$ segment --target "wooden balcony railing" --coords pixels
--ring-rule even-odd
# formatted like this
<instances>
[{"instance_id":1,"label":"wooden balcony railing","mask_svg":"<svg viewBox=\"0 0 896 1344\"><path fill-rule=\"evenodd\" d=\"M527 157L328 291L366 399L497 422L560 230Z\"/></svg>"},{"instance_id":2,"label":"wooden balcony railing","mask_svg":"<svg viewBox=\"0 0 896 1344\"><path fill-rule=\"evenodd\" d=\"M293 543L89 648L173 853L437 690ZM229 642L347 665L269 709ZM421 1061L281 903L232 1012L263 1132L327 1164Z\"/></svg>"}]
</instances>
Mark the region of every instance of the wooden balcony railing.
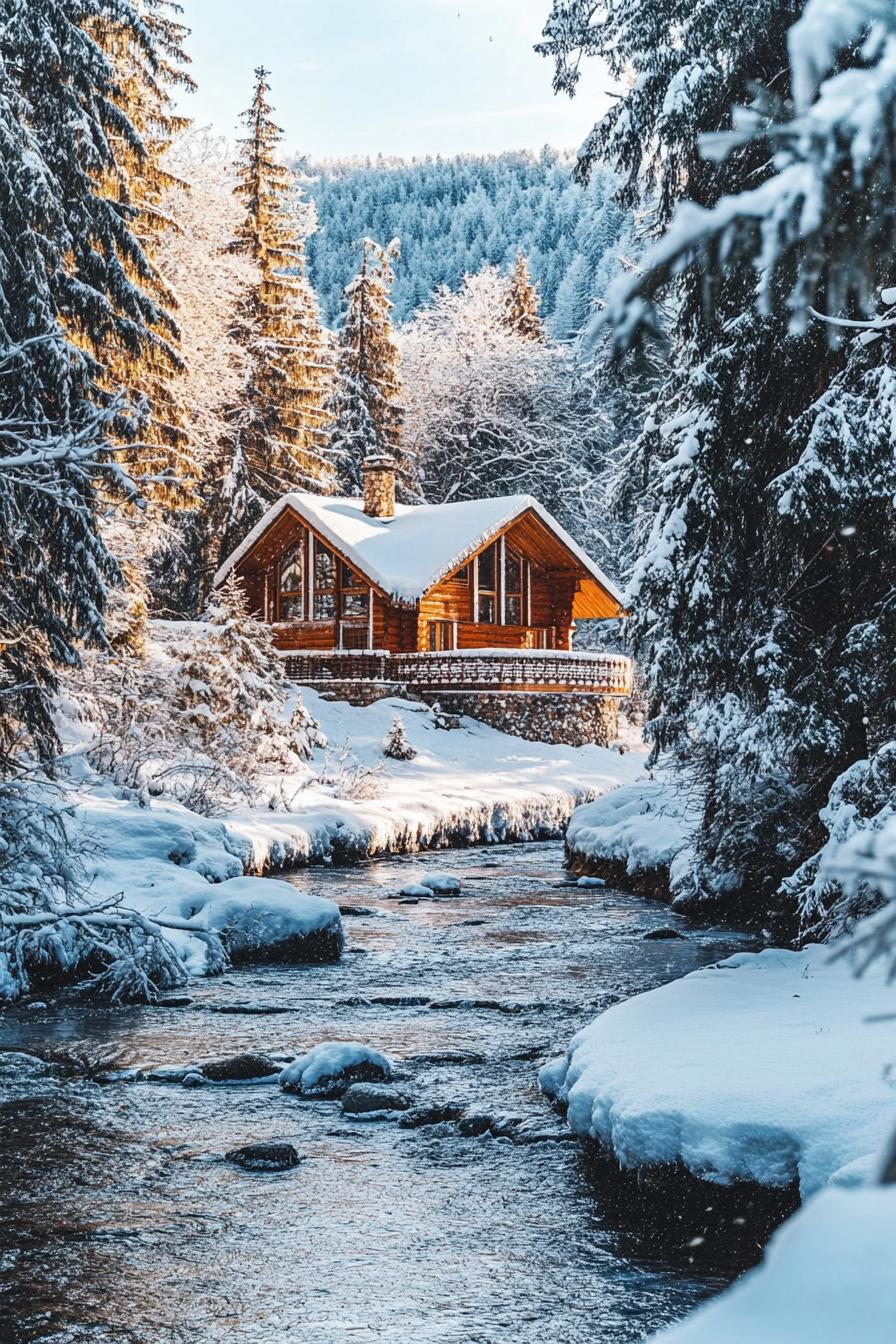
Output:
<instances>
[{"instance_id":1,"label":"wooden balcony railing","mask_svg":"<svg viewBox=\"0 0 896 1344\"><path fill-rule=\"evenodd\" d=\"M632 661L623 655L581 652L569 653L547 650L476 650L429 653L394 654L383 651L347 651L290 653L285 656L287 674L292 680L319 688L333 682L381 682L401 685L420 693L438 694L453 691L493 691L574 692L626 696L632 689Z\"/></svg>"}]
</instances>

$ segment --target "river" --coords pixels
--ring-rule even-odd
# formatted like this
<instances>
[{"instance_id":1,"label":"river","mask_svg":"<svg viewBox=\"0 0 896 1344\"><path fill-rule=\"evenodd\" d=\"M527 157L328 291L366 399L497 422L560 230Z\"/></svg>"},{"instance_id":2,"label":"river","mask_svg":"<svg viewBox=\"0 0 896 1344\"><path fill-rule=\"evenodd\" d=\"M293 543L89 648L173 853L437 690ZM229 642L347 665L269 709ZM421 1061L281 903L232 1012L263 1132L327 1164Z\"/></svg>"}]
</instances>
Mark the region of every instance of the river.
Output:
<instances>
[{"instance_id":1,"label":"river","mask_svg":"<svg viewBox=\"0 0 896 1344\"><path fill-rule=\"evenodd\" d=\"M370 913L346 915L347 951L337 966L249 968L191 985L189 1006L106 1008L63 995L44 1009L19 1007L0 1012L0 1048L115 1048L121 1065L178 1064L257 1049L288 1055L325 1039L363 1040L394 1058L406 1087L422 1100L460 1101L471 1113L513 1116L526 1142L460 1135L453 1125L414 1129L344 1117L337 1102L303 1101L269 1086L217 1086L194 1090L139 1081L102 1086L76 1079L0 1109L0 1336L4 1344L249 1344L364 1344L623 1344L676 1319L725 1282L723 1274L644 1258L618 1234L586 1172L583 1157L536 1088L536 1069L582 1025L610 1004L748 946L736 932L686 928L665 906L626 893L565 885L559 844L531 844L395 858L350 869L307 869L288 877L293 884ZM220 1159L227 1150L262 1138L290 1141L305 1160L286 1174L250 1174ZM464 882L461 896L408 906L389 897L424 870L455 872ZM644 941L646 930L671 923L687 933L680 940Z\"/></svg>"}]
</instances>

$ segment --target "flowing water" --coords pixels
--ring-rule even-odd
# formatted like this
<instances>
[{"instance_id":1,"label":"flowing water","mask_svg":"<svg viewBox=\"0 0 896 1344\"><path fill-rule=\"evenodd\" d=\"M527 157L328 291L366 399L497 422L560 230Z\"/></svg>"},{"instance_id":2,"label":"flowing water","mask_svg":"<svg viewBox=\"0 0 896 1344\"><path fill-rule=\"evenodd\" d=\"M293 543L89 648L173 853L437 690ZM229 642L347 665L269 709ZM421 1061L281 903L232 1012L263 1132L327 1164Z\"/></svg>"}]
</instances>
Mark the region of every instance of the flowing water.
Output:
<instances>
[{"instance_id":1,"label":"flowing water","mask_svg":"<svg viewBox=\"0 0 896 1344\"><path fill-rule=\"evenodd\" d=\"M64 1082L0 1108L0 1338L4 1344L181 1344L306 1344L376 1341L380 1344L614 1344L638 1340L680 1316L723 1282L721 1276L637 1257L613 1227L587 1174L583 1157L536 1088L536 1069L596 1013L620 999L686 973L746 945L731 931L687 929L682 941L644 941L645 930L680 922L662 905L620 892L563 885L561 846L540 844L393 859L353 869L309 869L290 877L293 884L369 912L345 916L349 948L338 966L246 969L191 986L189 1007L107 1009L65 997L42 1009L19 1007L0 1014L0 1048L116 1047L122 1064L179 1064L257 1049L287 1055L326 1039L363 1040L394 1058L404 1087L422 1100L459 1102L477 1114L514 1117L526 1143L491 1136L463 1137L453 1125L416 1129L344 1117L337 1102L304 1101L270 1086L224 1085L192 1090L169 1084ZM283 1174L250 1174L221 1159L236 1145L266 1139L288 1140L304 1156L301 1165ZM447 870L463 878L463 895L409 906L389 897L422 871Z\"/></svg>"}]
</instances>

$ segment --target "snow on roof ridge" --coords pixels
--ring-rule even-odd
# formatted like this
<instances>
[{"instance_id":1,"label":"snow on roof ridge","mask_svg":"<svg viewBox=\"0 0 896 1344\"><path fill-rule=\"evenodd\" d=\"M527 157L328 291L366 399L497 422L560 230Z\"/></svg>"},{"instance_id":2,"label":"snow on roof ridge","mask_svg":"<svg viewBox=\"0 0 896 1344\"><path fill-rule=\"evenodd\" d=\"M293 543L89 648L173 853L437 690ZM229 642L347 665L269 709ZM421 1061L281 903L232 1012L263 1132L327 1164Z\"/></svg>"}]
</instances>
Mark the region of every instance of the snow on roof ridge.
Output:
<instances>
[{"instance_id":1,"label":"snow on roof ridge","mask_svg":"<svg viewBox=\"0 0 896 1344\"><path fill-rule=\"evenodd\" d=\"M274 503L214 575L213 585L220 583L286 508L290 507L354 564L376 586L396 600L415 602L523 513L531 509L604 589L621 605L624 598L617 587L532 494L520 494L438 504L408 505L398 504L393 518L381 519L365 515L362 498L330 496L291 491ZM438 523L450 525L441 534Z\"/></svg>"}]
</instances>

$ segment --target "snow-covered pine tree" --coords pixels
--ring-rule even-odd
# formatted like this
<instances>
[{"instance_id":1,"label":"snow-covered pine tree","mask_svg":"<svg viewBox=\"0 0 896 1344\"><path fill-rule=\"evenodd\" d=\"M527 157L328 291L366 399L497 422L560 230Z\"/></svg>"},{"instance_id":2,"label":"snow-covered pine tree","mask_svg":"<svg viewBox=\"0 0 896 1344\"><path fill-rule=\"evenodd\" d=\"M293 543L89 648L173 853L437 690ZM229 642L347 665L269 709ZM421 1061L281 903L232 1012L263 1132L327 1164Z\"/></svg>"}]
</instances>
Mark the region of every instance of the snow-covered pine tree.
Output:
<instances>
[{"instance_id":1,"label":"snow-covered pine tree","mask_svg":"<svg viewBox=\"0 0 896 1344\"><path fill-rule=\"evenodd\" d=\"M332 384L332 356L320 322L316 301L305 274L304 245L314 217L298 203L296 183L291 171L277 159L282 133L272 119L267 70L259 66L252 101L243 118L247 133L240 143L235 194L246 212L230 248L254 261L261 274L241 305L242 338L249 353L249 371L243 395L231 414L235 450L242 455L252 492L267 504L289 489L328 491L332 484L332 468L327 443L327 404ZM256 520L251 516L239 519L229 513L224 528L246 527ZM230 473L233 451L225 450L224 471Z\"/></svg>"},{"instance_id":2,"label":"snow-covered pine tree","mask_svg":"<svg viewBox=\"0 0 896 1344\"><path fill-rule=\"evenodd\" d=\"M879 293L885 306L896 302L896 290L879 286L892 278L896 249L889 137L896 101L889 71L896 56L896 17L890 7L854 0L833 10L819 0L809 0L787 38L793 101L785 106L771 89L755 91L751 108L738 112L735 131L711 137L705 149L714 157L775 148L772 176L759 188L749 184L715 210L680 210L669 239L646 258L657 276L695 256L701 261L710 298L728 282L733 267L758 269L757 305L801 332L820 312L836 339L859 326L842 370L834 374L791 429L792 462L767 487L776 512L778 604L766 617L767 635L757 657L770 670L771 693L752 708L751 738L766 760L785 760L807 809L798 854L821 835L814 814L820 809L827 840L781 888L786 899L797 899L809 933L841 928L868 905L869 886L839 878L829 854L856 832L875 833L896 807L892 762L896 679L890 654L896 629L896 520L892 506L896 487L893 309L864 322ZM851 896L842 900L841 879Z\"/></svg>"},{"instance_id":3,"label":"snow-covered pine tree","mask_svg":"<svg viewBox=\"0 0 896 1344\"><path fill-rule=\"evenodd\" d=\"M651 285L670 280L675 319L669 373L636 450L645 466L648 498L654 502L639 524L639 558L630 587L631 629L647 672L651 711L650 733L657 747L673 751L691 766L704 809L696 840L698 862L687 878L688 895L723 899L765 918L782 878L812 849L821 779L804 769L799 742L784 732L801 636L807 654L816 647L789 603L794 558L781 533L777 503L767 486L794 463L792 429L839 363L817 331L790 333L785 316L754 311L755 271L736 270L721 278L708 308L704 269L686 263L672 275L654 269L629 303L619 302L620 285L609 305L621 340L644 318ZM667 228L677 201L687 195L696 220L727 194L767 180L773 169L765 145L743 142L723 161L700 157L700 136L731 124L731 105L749 98L756 83L774 83L786 99L787 35L802 6L794 0L768 0L735 13L728 0L686 10L658 0L633 0L595 21L592 4L556 3L544 47L557 59L557 87L574 89L581 53L601 56L624 83L627 66L638 71L587 141L581 171L600 153L626 174L623 201L652 206L657 228ZM811 743L816 725L811 695L805 699L804 740ZM675 225L656 245L655 257L675 243Z\"/></svg>"},{"instance_id":4,"label":"snow-covered pine tree","mask_svg":"<svg viewBox=\"0 0 896 1344\"><path fill-rule=\"evenodd\" d=\"M90 356L69 340L58 317L61 277L73 244L69 233L66 185L45 157L31 103L18 89L25 47L13 46L11 39L22 40L31 16L12 15L0 38L0 436L0 680L3 694L0 716L0 770L9 770L18 747L30 744L46 755L56 747L50 704L57 666L76 663L80 642L102 642L107 593L119 571L98 533L99 507L132 492L123 473L108 458L108 423L117 408L98 410L94 405ZM51 66L36 86L36 98L48 101L59 70Z\"/></svg>"},{"instance_id":5,"label":"snow-covered pine tree","mask_svg":"<svg viewBox=\"0 0 896 1344\"><path fill-rule=\"evenodd\" d=\"M198 480L196 503L171 515L167 534L152 560L150 584L156 610L195 619L203 607L219 552L228 549L245 535L241 521L258 511L261 502L253 497L240 450L234 447L232 415L247 383L250 353L240 339L239 308L262 277L255 259L227 249L244 217L233 192L235 177L226 141L205 131L193 129L180 136L165 156L165 165L176 180L164 198L163 207L177 225L159 240L159 265L179 295L180 346L185 365L183 384L193 477ZM227 519L238 520L237 529L227 527Z\"/></svg>"},{"instance_id":6,"label":"snow-covered pine tree","mask_svg":"<svg viewBox=\"0 0 896 1344\"><path fill-rule=\"evenodd\" d=\"M178 669L175 703L188 740L245 785L251 785L266 765L270 771L292 767L308 757L319 738L318 729L285 678L282 661L274 648L270 627L251 616L242 582L232 573L213 594L203 616L203 628Z\"/></svg>"},{"instance_id":7,"label":"snow-covered pine tree","mask_svg":"<svg viewBox=\"0 0 896 1344\"><path fill-rule=\"evenodd\" d=\"M505 322L509 329L526 340L543 342L545 338L540 312L540 301L537 287L532 282L526 257L520 248L508 282L505 309Z\"/></svg>"},{"instance_id":8,"label":"snow-covered pine tree","mask_svg":"<svg viewBox=\"0 0 896 1344\"><path fill-rule=\"evenodd\" d=\"M174 138L185 131L190 122L175 110L174 91L193 88L184 44L189 32L180 21L182 7L173 0L132 0L128 9L101 3L87 27L111 65L113 82L109 99L134 133L112 138L112 159L102 180L102 190L126 216L143 255L122 262L131 279L139 282L158 312L137 342L130 331L105 332L101 341L87 333L108 389L125 388L132 402L146 405L139 428L139 452L130 454L148 480L146 492L170 505L186 503L188 484L196 482L183 395L183 363L179 353L179 333L174 316L179 301L159 266L160 249L175 226L164 199L178 183L164 163Z\"/></svg>"},{"instance_id":9,"label":"snow-covered pine tree","mask_svg":"<svg viewBox=\"0 0 896 1344\"><path fill-rule=\"evenodd\" d=\"M361 269L345 289L346 312L339 339L335 390L330 405L330 448L338 473L340 488L351 496L361 494L361 464L366 456L388 452L399 464L399 484L406 495L416 494L414 465L402 448L403 408L399 401L402 386L399 368L399 351L390 320L391 304L389 293L394 279L393 264L399 254L398 239L383 248L368 238L363 239Z\"/></svg>"},{"instance_id":10,"label":"snow-covered pine tree","mask_svg":"<svg viewBox=\"0 0 896 1344\"><path fill-rule=\"evenodd\" d=\"M408 742L402 719L396 715L383 744L383 754L389 758L401 761L408 761L414 759L417 754L416 749Z\"/></svg>"}]
</instances>

